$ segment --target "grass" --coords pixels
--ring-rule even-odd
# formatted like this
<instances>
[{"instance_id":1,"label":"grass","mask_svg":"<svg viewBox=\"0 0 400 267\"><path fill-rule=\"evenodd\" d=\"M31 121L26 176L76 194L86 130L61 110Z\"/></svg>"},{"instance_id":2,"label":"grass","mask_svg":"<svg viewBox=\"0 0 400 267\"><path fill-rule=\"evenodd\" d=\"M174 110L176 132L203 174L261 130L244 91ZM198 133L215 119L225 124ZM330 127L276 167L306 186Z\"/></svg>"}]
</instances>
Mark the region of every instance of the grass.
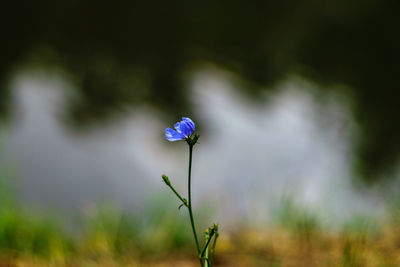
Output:
<instances>
[{"instance_id":1,"label":"grass","mask_svg":"<svg viewBox=\"0 0 400 267\"><path fill-rule=\"evenodd\" d=\"M198 266L197 258L192 254L193 242L186 216L175 216L166 200L153 205L148 214L139 218L131 214L123 213L114 207L105 205L99 208L84 220L85 224L78 236L66 232L61 223L44 216L33 215L14 205L7 208L3 207L0 212L0 266ZM323 227L316 216L309 212L296 208L291 202L284 202L275 225L265 230L255 230L248 227L237 232L223 233L217 248L216 266L395 266L400 266L400 246L399 248L400 232L399 221L388 220L387 224L379 225L368 217L356 216L342 227L342 231L332 231Z\"/></svg>"},{"instance_id":2,"label":"grass","mask_svg":"<svg viewBox=\"0 0 400 267\"><path fill-rule=\"evenodd\" d=\"M78 230L71 234L61 221L45 215L34 214L23 209L12 196L12 191L5 186L0 186L0 266L198 266L198 260L193 253L194 246L186 212L177 210L176 201L168 195L149 201L144 213L126 213L111 205L102 205L85 217ZM252 228L248 225L235 232L229 232L223 228L217 248L216 266L375 266L400 266L400 209L394 207L386 223L379 223L365 215L355 215L343 225L339 232L322 224L318 214L297 205L289 199L284 199L275 214L275 224L267 226L262 230ZM206 207L198 209L208 216L197 215L198 219L204 217L207 222L210 210ZM199 229L205 229L206 224L199 222Z\"/></svg>"}]
</instances>

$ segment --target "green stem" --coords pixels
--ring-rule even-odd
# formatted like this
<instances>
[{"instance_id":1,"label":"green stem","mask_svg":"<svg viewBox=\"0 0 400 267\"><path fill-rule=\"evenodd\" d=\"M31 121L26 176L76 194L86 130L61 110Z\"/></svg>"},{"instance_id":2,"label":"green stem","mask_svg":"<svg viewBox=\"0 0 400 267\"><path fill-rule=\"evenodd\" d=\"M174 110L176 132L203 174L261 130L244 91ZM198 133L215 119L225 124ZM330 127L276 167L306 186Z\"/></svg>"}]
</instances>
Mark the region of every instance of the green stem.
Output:
<instances>
[{"instance_id":1,"label":"green stem","mask_svg":"<svg viewBox=\"0 0 400 267\"><path fill-rule=\"evenodd\" d=\"M209 264L208 256L209 252L208 249L209 251L208 246L205 252L204 258L205 262L204 261L205 267L211 267L210 262Z\"/></svg>"},{"instance_id":2,"label":"green stem","mask_svg":"<svg viewBox=\"0 0 400 267\"><path fill-rule=\"evenodd\" d=\"M212 267L214 258L215 253L216 243L219 236L218 229L217 229L215 233L215 235L213 245L211 249L210 264Z\"/></svg>"},{"instance_id":3,"label":"green stem","mask_svg":"<svg viewBox=\"0 0 400 267\"><path fill-rule=\"evenodd\" d=\"M201 252L198 240L194 223L192 208L191 199L191 174L192 162L192 158L193 144L189 144L189 160L188 179L188 207L190 220L193 233L197 249L198 255L199 256ZM199 258L201 266L203 267L203 263L202 258L199 257Z\"/></svg>"},{"instance_id":4,"label":"green stem","mask_svg":"<svg viewBox=\"0 0 400 267\"><path fill-rule=\"evenodd\" d=\"M186 199L182 197L181 196L174 188L170 182L167 176L165 175L162 176L162 177L167 186L173 191L178 198L182 201L183 205L186 205L184 206L188 207L188 204Z\"/></svg>"},{"instance_id":5,"label":"green stem","mask_svg":"<svg viewBox=\"0 0 400 267\"><path fill-rule=\"evenodd\" d=\"M208 238L205 246L201 254L201 258L203 258L206 252L212 238L214 234L212 231Z\"/></svg>"}]
</instances>

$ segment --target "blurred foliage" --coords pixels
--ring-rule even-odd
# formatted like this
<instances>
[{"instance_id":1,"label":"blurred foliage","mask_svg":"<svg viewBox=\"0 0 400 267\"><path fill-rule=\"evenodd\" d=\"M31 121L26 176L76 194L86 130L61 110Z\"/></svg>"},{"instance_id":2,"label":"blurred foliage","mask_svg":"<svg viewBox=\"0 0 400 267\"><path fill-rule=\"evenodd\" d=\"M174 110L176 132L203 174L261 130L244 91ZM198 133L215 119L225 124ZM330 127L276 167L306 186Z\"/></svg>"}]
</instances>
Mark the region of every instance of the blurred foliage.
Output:
<instances>
[{"instance_id":1,"label":"blurred foliage","mask_svg":"<svg viewBox=\"0 0 400 267\"><path fill-rule=\"evenodd\" d=\"M345 223L342 227L345 234L354 235L361 237L369 235L378 234L379 232L379 223L373 218L367 215L358 214L354 214L352 218Z\"/></svg>"},{"instance_id":2,"label":"blurred foliage","mask_svg":"<svg viewBox=\"0 0 400 267\"><path fill-rule=\"evenodd\" d=\"M51 220L41 219L36 219L34 215L25 213L17 209L10 209L8 210L2 210L0 214L0 253L3 255L16 257L33 255L45 258L51 260L60 259L72 252L73 244L65 234L59 227L59 225Z\"/></svg>"},{"instance_id":3,"label":"blurred foliage","mask_svg":"<svg viewBox=\"0 0 400 267\"><path fill-rule=\"evenodd\" d=\"M149 202L145 213L123 213L113 205L101 205L90 209L86 214L83 228L73 233L65 232L65 225L44 215L31 214L15 203L0 206L0 266L197 266L198 261L193 252L193 241L191 236L187 216L176 215L174 201L165 201L161 199ZM400 232L398 215L390 214L390 219L379 225L367 216L355 216L344 225L341 231L334 231L322 225L316 214L286 199L277 211L277 220L275 224L255 229L250 225L243 225L238 229L229 231L224 229L217 245L216 266L350 266L400 266L399 248ZM393 214L399 209L393 209Z\"/></svg>"},{"instance_id":4,"label":"blurred foliage","mask_svg":"<svg viewBox=\"0 0 400 267\"><path fill-rule=\"evenodd\" d=\"M281 202L280 208L276 212L276 217L277 221L280 225L296 232L303 233L307 235L312 232L319 228L321 225L320 221L317 215L313 213L308 209L295 204L294 200L290 198L283 198Z\"/></svg>"},{"instance_id":5,"label":"blurred foliage","mask_svg":"<svg viewBox=\"0 0 400 267\"><path fill-rule=\"evenodd\" d=\"M355 165L364 179L371 181L380 177L388 177L398 159L400 151L400 139L398 79L400 55L399 15L400 2L392 0L378 0L356 1L337 0L321 1L314 0L300 1L207 1L199 3L184 1L147 2L143 1L54 1L40 0L36 1L8 1L2 5L0 59L0 109L4 114L10 108L8 81L19 67L29 65L62 68L76 85L76 97L71 98L69 105L72 122L76 125L83 125L110 116L125 106L144 102L155 106L167 114L180 114L189 112L191 108L184 77L197 62L210 62L237 74L247 80L246 89L250 94L257 94L263 90L270 90L274 84L293 72L320 82L322 90L343 90L331 85L344 85L352 99L354 111L362 132L358 142L358 161Z\"/></svg>"}]
</instances>

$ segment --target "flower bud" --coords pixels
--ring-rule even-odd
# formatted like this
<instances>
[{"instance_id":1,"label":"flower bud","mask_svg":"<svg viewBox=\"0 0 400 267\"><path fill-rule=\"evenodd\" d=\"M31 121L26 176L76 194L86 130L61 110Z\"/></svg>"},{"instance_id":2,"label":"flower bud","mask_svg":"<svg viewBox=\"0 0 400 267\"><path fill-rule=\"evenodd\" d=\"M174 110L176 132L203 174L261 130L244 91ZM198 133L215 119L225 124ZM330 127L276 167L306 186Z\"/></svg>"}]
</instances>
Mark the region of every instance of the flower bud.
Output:
<instances>
[{"instance_id":1,"label":"flower bud","mask_svg":"<svg viewBox=\"0 0 400 267\"><path fill-rule=\"evenodd\" d=\"M168 175L167 177L164 173L162 176L163 181L169 186L171 184L169 180Z\"/></svg>"},{"instance_id":2,"label":"flower bud","mask_svg":"<svg viewBox=\"0 0 400 267\"><path fill-rule=\"evenodd\" d=\"M189 145L190 146L194 146L197 142L200 136L199 134L194 134L194 135L187 138L186 139L186 140Z\"/></svg>"}]
</instances>

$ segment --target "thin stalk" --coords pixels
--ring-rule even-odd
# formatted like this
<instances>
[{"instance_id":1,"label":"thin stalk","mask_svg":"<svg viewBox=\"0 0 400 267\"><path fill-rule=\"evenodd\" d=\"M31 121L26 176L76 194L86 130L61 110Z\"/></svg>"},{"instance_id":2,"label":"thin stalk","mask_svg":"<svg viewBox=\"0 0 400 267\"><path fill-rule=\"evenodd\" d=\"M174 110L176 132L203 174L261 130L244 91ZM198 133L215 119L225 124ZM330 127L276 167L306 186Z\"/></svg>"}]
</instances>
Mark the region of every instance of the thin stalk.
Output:
<instances>
[{"instance_id":1,"label":"thin stalk","mask_svg":"<svg viewBox=\"0 0 400 267\"><path fill-rule=\"evenodd\" d=\"M205 267L211 267L211 265L209 263L208 258L209 250L207 246L204 257L205 261Z\"/></svg>"},{"instance_id":2,"label":"thin stalk","mask_svg":"<svg viewBox=\"0 0 400 267\"><path fill-rule=\"evenodd\" d=\"M214 255L215 255L215 251L217 240L219 236L218 230L216 230L213 244L211 249L211 253L210 260L211 266L213 265Z\"/></svg>"},{"instance_id":3,"label":"thin stalk","mask_svg":"<svg viewBox=\"0 0 400 267\"><path fill-rule=\"evenodd\" d=\"M208 247L212 238L214 233L212 232L209 236L207 240L206 239L206 244L201 254L201 258L203 258L206 252L208 252Z\"/></svg>"},{"instance_id":4,"label":"thin stalk","mask_svg":"<svg viewBox=\"0 0 400 267\"><path fill-rule=\"evenodd\" d=\"M188 204L185 198L182 197L175 189L170 182L167 176L165 175L162 176L162 177L165 183L173 192L182 202L187 208L188 206Z\"/></svg>"},{"instance_id":5,"label":"thin stalk","mask_svg":"<svg viewBox=\"0 0 400 267\"><path fill-rule=\"evenodd\" d=\"M191 144L189 144L189 160L188 179L188 205L189 215L191 223L191 225L195 241L198 254L198 256L200 256L201 251L200 248L196 232L193 216L191 198L191 175L192 161L192 157L193 145ZM201 266L203 267L203 263L202 258L199 257L199 258Z\"/></svg>"}]
</instances>

